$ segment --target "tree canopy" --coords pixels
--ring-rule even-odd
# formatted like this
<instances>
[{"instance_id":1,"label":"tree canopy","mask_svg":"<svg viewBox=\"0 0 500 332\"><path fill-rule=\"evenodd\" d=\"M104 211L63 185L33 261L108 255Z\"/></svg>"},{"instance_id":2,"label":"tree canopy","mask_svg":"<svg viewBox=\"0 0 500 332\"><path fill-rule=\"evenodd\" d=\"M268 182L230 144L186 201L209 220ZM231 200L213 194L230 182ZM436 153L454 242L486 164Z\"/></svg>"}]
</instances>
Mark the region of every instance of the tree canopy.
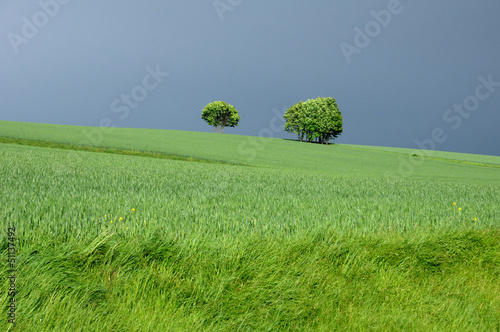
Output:
<instances>
[{"instance_id":1,"label":"tree canopy","mask_svg":"<svg viewBox=\"0 0 500 332\"><path fill-rule=\"evenodd\" d=\"M311 142L316 140L321 143L328 144L330 139L336 138L343 132L342 123L342 117L335 100L331 97L323 98L319 97L316 99L310 99L305 102L301 101L288 109L284 115L285 121L285 131L297 134L300 141L303 141L305 136L307 141Z\"/></svg>"},{"instance_id":2,"label":"tree canopy","mask_svg":"<svg viewBox=\"0 0 500 332\"><path fill-rule=\"evenodd\" d=\"M223 133L225 127L234 127L238 125L240 118L237 111L233 105L226 103L222 101L216 101L206 105L202 112L201 118L209 124L215 127L215 132L217 133L220 126L220 132Z\"/></svg>"}]
</instances>

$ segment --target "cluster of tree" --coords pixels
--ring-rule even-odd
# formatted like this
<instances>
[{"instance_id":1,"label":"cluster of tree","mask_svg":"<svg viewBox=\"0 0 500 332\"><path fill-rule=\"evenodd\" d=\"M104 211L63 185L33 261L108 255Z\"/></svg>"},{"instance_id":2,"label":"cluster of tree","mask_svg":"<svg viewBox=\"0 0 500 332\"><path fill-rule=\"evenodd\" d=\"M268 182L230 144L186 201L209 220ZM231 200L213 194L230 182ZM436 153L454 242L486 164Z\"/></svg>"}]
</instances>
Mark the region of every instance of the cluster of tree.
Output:
<instances>
[{"instance_id":1,"label":"cluster of tree","mask_svg":"<svg viewBox=\"0 0 500 332\"><path fill-rule=\"evenodd\" d=\"M335 139L343 132L342 123L342 116L334 99L330 97L325 98L319 97L316 99L310 99L304 102L301 101L289 108L284 115L285 121L285 131L297 134L298 138L301 142L305 140L311 142L316 141L322 144L328 144L331 139ZM233 127L238 126L240 118L237 111L234 106L222 101L216 101L206 105L203 109L201 118L215 128L216 134L220 128L220 133L223 133L225 127Z\"/></svg>"},{"instance_id":2,"label":"cluster of tree","mask_svg":"<svg viewBox=\"0 0 500 332\"><path fill-rule=\"evenodd\" d=\"M288 109L284 115L286 121L285 126L285 131L297 134L298 138L301 142L305 139L310 142L317 141L320 143L328 144L330 140L339 136L343 132L342 123L342 117L335 100L331 97L323 98L319 97L316 99L310 99L305 102L301 101Z\"/></svg>"},{"instance_id":3,"label":"cluster of tree","mask_svg":"<svg viewBox=\"0 0 500 332\"><path fill-rule=\"evenodd\" d=\"M223 133L225 127L234 127L238 125L240 118L237 111L234 106L229 104L222 101L216 101L206 105L202 112L201 118L211 125L215 127L215 132L218 133L218 127L220 127L220 132Z\"/></svg>"}]
</instances>

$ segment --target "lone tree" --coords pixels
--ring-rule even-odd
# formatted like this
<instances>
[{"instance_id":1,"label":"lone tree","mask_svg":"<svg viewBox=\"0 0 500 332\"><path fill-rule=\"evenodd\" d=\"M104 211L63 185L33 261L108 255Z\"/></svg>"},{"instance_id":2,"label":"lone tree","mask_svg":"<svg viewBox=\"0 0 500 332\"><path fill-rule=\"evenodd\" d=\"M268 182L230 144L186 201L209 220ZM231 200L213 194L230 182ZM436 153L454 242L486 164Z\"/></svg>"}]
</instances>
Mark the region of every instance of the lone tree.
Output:
<instances>
[{"instance_id":1,"label":"lone tree","mask_svg":"<svg viewBox=\"0 0 500 332\"><path fill-rule=\"evenodd\" d=\"M240 119L237 111L234 106L229 104L222 101L216 101L206 105L202 112L201 118L211 125L215 127L215 132L218 133L218 128L220 125L220 132L223 133L225 127L233 127L237 126Z\"/></svg>"},{"instance_id":2,"label":"lone tree","mask_svg":"<svg viewBox=\"0 0 500 332\"><path fill-rule=\"evenodd\" d=\"M300 141L303 141L304 137L310 142L317 140L320 143L328 144L330 139L338 137L343 132L342 123L342 117L335 100L331 97L325 98L318 97L317 99L310 99L305 102L301 101L288 109L284 116L286 121L285 126L285 131L297 134Z\"/></svg>"}]
</instances>

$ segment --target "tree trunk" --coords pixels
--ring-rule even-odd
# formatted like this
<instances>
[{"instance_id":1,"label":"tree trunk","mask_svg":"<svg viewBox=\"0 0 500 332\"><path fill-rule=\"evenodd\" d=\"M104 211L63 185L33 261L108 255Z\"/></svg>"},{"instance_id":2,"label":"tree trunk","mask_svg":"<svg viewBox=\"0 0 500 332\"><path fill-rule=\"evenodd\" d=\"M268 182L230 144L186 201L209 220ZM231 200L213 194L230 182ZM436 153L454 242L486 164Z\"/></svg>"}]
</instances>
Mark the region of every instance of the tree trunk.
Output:
<instances>
[{"instance_id":1,"label":"tree trunk","mask_svg":"<svg viewBox=\"0 0 500 332\"><path fill-rule=\"evenodd\" d=\"M224 126L221 125L221 134L225 133L224 132Z\"/></svg>"},{"instance_id":2,"label":"tree trunk","mask_svg":"<svg viewBox=\"0 0 500 332\"><path fill-rule=\"evenodd\" d=\"M214 126L215 130L215 133L217 133L217 131L218 127L216 126Z\"/></svg>"}]
</instances>

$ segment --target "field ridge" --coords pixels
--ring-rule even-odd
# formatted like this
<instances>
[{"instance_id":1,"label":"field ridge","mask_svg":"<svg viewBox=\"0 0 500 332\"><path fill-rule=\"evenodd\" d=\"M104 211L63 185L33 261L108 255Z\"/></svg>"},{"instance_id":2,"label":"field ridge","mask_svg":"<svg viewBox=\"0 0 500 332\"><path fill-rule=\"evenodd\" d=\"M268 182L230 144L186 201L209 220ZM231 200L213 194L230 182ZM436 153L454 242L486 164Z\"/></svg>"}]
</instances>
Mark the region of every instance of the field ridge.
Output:
<instances>
[{"instance_id":1,"label":"field ridge","mask_svg":"<svg viewBox=\"0 0 500 332\"><path fill-rule=\"evenodd\" d=\"M147 151L131 149L121 148L99 147L87 145L47 141L41 140L23 139L0 136L0 144L11 144L47 148L68 150L81 151L100 153L106 153L122 155L135 156L174 160L179 160L193 162L217 164L222 164L242 166L249 166L240 163L216 160L204 159L190 156L186 156L154 151Z\"/></svg>"}]
</instances>

